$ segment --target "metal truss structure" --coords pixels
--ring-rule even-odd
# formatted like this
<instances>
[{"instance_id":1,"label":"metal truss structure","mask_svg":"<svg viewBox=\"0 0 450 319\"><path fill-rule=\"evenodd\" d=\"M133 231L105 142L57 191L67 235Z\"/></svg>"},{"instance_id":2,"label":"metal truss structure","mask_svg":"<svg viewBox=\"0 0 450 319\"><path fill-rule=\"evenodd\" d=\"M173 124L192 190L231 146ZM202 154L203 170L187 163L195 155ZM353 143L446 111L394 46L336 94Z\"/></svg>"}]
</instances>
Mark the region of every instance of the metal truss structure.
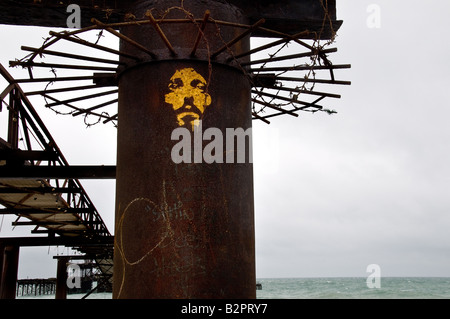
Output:
<instances>
[{"instance_id":1,"label":"metal truss structure","mask_svg":"<svg viewBox=\"0 0 450 319\"><path fill-rule=\"evenodd\" d=\"M197 64L210 73L204 92L207 96L213 68L228 73L223 86L213 83L211 90L224 98L233 88L234 75L246 92L226 102L245 115L245 119L261 121L269 125L273 118L285 115L298 117L300 112L323 112L329 114L337 112L325 106L324 102L342 97L332 87L352 84L339 78L339 70L351 68L349 64L333 64L330 56L338 50L333 46L335 34L343 22L336 20L336 0L257 0L241 1L235 0L193 1L189 4L196 15L185 8L183 0L151 1L100 1L81 0L72 2L83 8L82 28L51 32L40 47L21 46L27 56L10 61L10 66L23 68L26 76L14 78L0 65L0 72L8 84L0 96L0 114L7 114L7 137L0 139L0 204L4 206L0 213L17 215L15 226L32 225L34 234L46 233L47 237L10 239L11 243L31 246L56 244L70 246L85 254L86 259L95 260L107 283L111 284L113 261L113 238L78 179L85 178L115 178L116 166L71 166L65 159L28 98L38 96L43 98L44 106L59 114L82 118L87 126L103 123L118 126L120 108L122 126L140 138L141 127L134 127L135 119L127 122L127 107L132 104L138 80L127 78L135 70L152 70L153 66L175 63L191 66ZM65 27L68 1L7 0L0 3L0 24ZM122 179L122 195L115 196L130 206L128 191L135 199L140 190L131 190ZM148 150L145 155L127 152L125 147L124 154L131 157L148 156L147 165L171 166L153 161L156 156ZM234 171L226 176L242 175L242 189L253 182L249 168L242 174ZM159 193L156 179L141 192L146 195ZM156 91L153 105L158 106L164 103L159 86L150 87ZM225 198L224 192L208 192L211 208L218 197ZM140 164L120 169L118 181L136 166L143 170ZM183 182L193 171L176 178L166 169L171 181ZM253 217L253 197L249 197L245 213ZM219 3L234 13L220 18ZM148 247L148 252L127 266L138 264L157 247ZM136 296L132 279L126 292L125 296ZM116 262L116 271L125 283L125 271ZM163 147L165 142L149 138L156 148ZM191 221L180 224L180 231L191 227ZM207 253L201 252L197 264L201 265ZM218 178L215 174L206 178L210 183ZM129 251L138 251L135 239ZM41 69L50 71L51 76L42 76ZM143 262L139 267L147 270L150 265ZM239 19L231 21L233 15L239 11ZM241 206L230 206L230 210L239 211ZM235 179L224 182L236 186ZM149 74L149 81L160 81ZM131 233L135 233L135 224L130 225ZM252 239L246 241L251 252ZM198 252L189 247L193 257ZM242 265L238 272L245 276ZM114 41L105 41L105 34ZM4 245L8 244L8 239L1 239ZM199 207L193 206L191 211L197 211ZM209 271L209 280L215 276ZM172 261L176 266L181 259ZM148 90L143 84L140 90ZM218 222L217 227L226 227Z\"/></svg>"},{"instance_id":2,"label":"metal truss structure","mask_svg":"<svg viewBox=\"0 0 450 319\"><path fill-rule=\"evenodd\" d=\"M105 269L105 275L110 279L112 275L112 271L104 267L106 258L112 267L113 244L111 235L100 215L78 179L64 176L70 166L58 147L55 141L22 89L5 69L0 64L0 74L9 83L0 95L0 115L6 116L7 128L6 136L0 137L0 203L4 208L0 208L0 214L13 214L18 217L11 225L16 226L34 226L31 234L47 234L42 243L38 240L43 238L30 237L28 241L20 238L10 238L9 242L24 246L61 244L77 249L87 257L99 261L99 269ZM83 173L80 167L78 174ZM4 238L1 243L5 244Z\"/></svg>"},{"instance_id":3,"label":"metal truss structure","mask_svg":"<svg viewBox=\"0 0 450 319\"><path fill-rule=\"evenodd\" d=\"M28 70L29 77L15 80L18 84L41 83L45 85L42 90L28 92L27 95L40 95L45 98L46 106L61 114L69 114L73 116L84 116L86 125L92 125L100 122L117 124L118 78L122 72L137 65L169 59L206 59L210 64L219 63L230 65L246 74L253 87L252 94L252 110L253 118L269 124L269 118L281 115L297 116L299 111L315 112L322 111L330 114L337 112L322 105L323 100L341 98L339 94L327 92L327 85L350 85L351 81L338 80L335 75L336 70L351 68L349 64L333 64L328 56L338 50L330 46L334 38L333 22L327 15L322 22L321 29L312 32L308 30L294 34L290 34L265 27L266 19L260 19L252 25L246 25L216 20L206 11L203 17L195 17L181 7L175 7L156 18L149 10L143 20L133 17L131 22L105 23L93 17L91 26L72 31L52 32L41 47L21 46L23 50L31 53L21 59L10 61L11 67L22 67ZM145 46L124 35L122 31L128 28L144 27L152 26L166 47L166 52L153 52ZM198 35L193 43L191 52L181 52L171 45L171 35L164 32L165 25L176 25L194 30ZM135 55L123 52L118 48L102 44L101 39L105 31L137 49ZM265 44L257 46L246 52L236 55L233 48L243 39L249 36L266 39ZM223 39L221 29L236 28L242 30L234 39ZM54 77L34 77L33 70L38 68L46 68L52 71ZM209 46L211 36L221 38L223 45L217 48ZM76 75L64 77L58 76L58 72L70 70ZM80 92L76 97L65 99L58 97L76 91ZM73 53L83 50L91 53L82 55ZM178 18L170 18L172 12ZM206 55L198 51L207 51ZM70 80L70 86L64 86ZM104 58L105 54L111 58Z\"/></svg>"}]
</instances>

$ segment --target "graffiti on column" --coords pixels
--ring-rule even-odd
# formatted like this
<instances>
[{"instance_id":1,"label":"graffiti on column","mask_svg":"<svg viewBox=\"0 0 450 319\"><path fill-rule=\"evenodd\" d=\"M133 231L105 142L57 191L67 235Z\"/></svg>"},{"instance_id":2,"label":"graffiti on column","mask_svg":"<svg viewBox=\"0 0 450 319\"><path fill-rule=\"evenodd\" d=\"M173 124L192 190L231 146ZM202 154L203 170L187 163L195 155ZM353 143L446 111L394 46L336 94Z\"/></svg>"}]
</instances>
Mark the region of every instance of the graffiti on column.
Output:
<instances>
[{"instance_id":1,"label":"graffiti on column","mask_svg":"<svg viewBox=\"0 0 450 319\"><path fill-rule=\"evenodd\" d=\"M176 114L177 124L180 126L188 126L193 131L195 126L199 126L201 118L205 110L211 103L211 97L207 92L207 83L203 76L198 73L192 68L185 68L176 71L170 79L169 88L170 92L165 95L165 102L171 105Z\"/></svg>"}]
</instances>

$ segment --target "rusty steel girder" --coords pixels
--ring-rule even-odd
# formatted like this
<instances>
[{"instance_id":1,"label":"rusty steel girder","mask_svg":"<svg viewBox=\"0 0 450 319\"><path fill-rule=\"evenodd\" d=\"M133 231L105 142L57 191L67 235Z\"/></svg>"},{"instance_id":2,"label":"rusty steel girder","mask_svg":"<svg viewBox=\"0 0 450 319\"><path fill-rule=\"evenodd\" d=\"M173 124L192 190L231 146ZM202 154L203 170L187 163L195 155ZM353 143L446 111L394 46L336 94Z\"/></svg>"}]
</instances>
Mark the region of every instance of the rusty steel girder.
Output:
<instances>
[{"instance_id":1,"label":"rusty steel girder","mask_svg":"<svg viewBox=\"0 0 450 319\"><path fill-rule=\"evenodd\" d=\"M69 4L78 4L81 9L81 26L85 27L91 25L91 18L96 18L107 23L123 22L129 15L139 1L119 0L73 0L69 1L51 0L42 1L32 0L5 0L0 2L0 24L45 26L50 27L67 27L66 19L69 15L67 8ZM294 34L306 30L312 31L303 38L314 39L316 35L320 33L321 39L329 39L332 35L328 29L323 30L323 18L330 19L334 30L337 31L343 22L336 19L336 0L325 1L315 0L209 0L209 6L215 2L222 4L227 2L239 8L252 24L262 18L266 20L265 26L286 33ZM185 6L192 1L184 1ZM182 1L178 1L178 7Z\"/></svg>"}]
</instances>

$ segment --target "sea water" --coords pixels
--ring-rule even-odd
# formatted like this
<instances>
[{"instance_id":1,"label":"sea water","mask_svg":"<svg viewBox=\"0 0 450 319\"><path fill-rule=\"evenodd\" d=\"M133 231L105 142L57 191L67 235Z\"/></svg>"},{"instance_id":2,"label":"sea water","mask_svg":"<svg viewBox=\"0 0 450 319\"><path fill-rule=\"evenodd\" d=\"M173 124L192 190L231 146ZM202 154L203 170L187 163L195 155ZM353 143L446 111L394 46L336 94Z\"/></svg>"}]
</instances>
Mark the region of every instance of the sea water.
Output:
<instances>
[{"instance_id":1,"label":"sea water","mask_svg":"<svg viewBox=\"0 0 450 319\"><path fill-rule=\"evenodd\" d=\"M381 277L379 288L371 288L367 285L366 278L358 277L336 278L261 278L256 281L261 284L262 289L256 291L258 299L450 299L450 277ZM112 299L112 293L93 293L86 298L89 299ZM43 296L28 296L18 297L18 299L53 299L55 295L47 295ZM85 294L68 294L67 299L81 299Z\"/></svg>"},{"instance_id":2,"label":"sea water","mask_svg":"<svg viewBox=\"0 0 450 319\"><path fill-rule=\"evenodd\" d=\"M309 278L261 279L257 281L262 285L262 289L257 291L257 298L262 299L429 299L450 299L450 277L441 278L403 277L381 277L379 288L368 288L374 285L367 284L366 278L358 277L337 278Z\"/></svg>"}]
</instances>

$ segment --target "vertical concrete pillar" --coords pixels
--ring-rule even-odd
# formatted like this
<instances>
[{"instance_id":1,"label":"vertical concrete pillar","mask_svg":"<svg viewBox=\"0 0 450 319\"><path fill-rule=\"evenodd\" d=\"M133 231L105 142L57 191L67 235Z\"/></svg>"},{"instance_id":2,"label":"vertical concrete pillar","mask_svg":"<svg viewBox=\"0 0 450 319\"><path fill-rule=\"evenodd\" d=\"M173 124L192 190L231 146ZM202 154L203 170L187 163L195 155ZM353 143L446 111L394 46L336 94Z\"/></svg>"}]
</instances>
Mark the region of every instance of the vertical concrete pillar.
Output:
<instances>
[{"instance_id":1,"label":"vertical concrete pillar","mask_svg":"<svg viewBox=\"0 0 450 319\"><path fill-rule=\"evenodd\" d=\"M3 258L2 265L0 295L0 299L15 299L16 293L16 287L18 270L19 254L20 247L15 245L5 245L2 252Z\"/></svg>"},{"instance_id":2,"label":"vertical concrete pillar","mask_svg":"<svg viewBox=\"0 0 450 319\"><path fill-rule=\"evenodd\" d=\"M119 104L114 271L114 298L256 298L253 187L253 169L249 156L251 139L244 137L246 144L238 149L238 138L232 137L227 140L227 127L231 133L236 129L249 133L251 129L250 83L241 70L225 63L228 54L212 59L210 55L244 30L238 28L208 24L194 58L191 53L199 31L198 25L185 23L181 24L165 24L160 27L176 52L171 52L160 36L151 25L124 28L121 32L154 52L159 58L150 61L144 53L125 42L121 42L121 50L142 57L144 62L123 71L119 78ZM240 23L247 23L239 9L224 2L195 0L184 3L184 9L174 9L181 1L144 1L134 8L133 14L140 19L150 8L156 19L159 13L166 13L165 18L186 18L186 12L192 13L194 18L202 18L208 9L214 19ZM179 150L181 140L187 143L187 131L192 145L196 143L198 149L191 148L190 160L177 164L177 155L189 157L187 149ZM249 49L249 37L232 47L236 53ZM237 152L246 152L244 163L237 163Z\"/></svg>"},{"instance_id":3,"label":"vertical concrete pillar","mask_svg":"<svg viewBox=\"0 0 450 319\"><path fill-rule=\"evenodd\" d=\"M56 286L55 299L66 299L67 297L67 280L68 276L67 271L67 266L69 259L66 257L59 257L58 260L57 265Z\"/></svg>"}]
</instances>

